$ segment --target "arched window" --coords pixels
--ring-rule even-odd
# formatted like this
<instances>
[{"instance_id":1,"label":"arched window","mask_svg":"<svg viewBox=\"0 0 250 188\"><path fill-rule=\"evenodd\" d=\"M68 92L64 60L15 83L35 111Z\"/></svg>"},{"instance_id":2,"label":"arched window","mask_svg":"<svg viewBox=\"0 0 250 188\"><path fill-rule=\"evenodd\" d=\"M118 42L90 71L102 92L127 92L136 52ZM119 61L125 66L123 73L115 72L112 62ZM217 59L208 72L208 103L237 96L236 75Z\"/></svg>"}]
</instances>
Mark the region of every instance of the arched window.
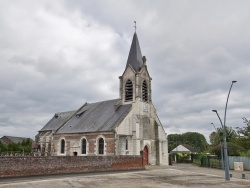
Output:
<instances>
[{"instance_id":1,"label":"arched window","mask_svg":"<svg viewBox=\"0 0 250 188\"><path fill-rule=\"evenodd\" d=\"M148 89L146 81L144 79L142 86L142 97L143 101L148 101Z\"/></svg>"},{"instance_id":2,"label":"arched window","mask_svg":"<svg viewBox=\"0 0 250 188\"><path fill-rule=\"evenodd\" d=\"M87 153L86 150L87 146L87 142L85 138L84 137L81 141L81 154L86 154Z\"/></svg>"},{"instance_id":3,"label":"arched window","mask_svg":"<svg viewBox=\"0 0 250 188\"><path fill-rule=\"evenodd\" d=\"M128 80L125 85L125 101L132 101L133 99L133 84L131 80Z\"/></svg>"},{"instance_id":4,"label":"arched window","mask_svg":"<svg viewBox=\"0 0 250 188\"><path fill-rule=\"evenodd\" d=\"M100 154L104 154L104 139L102 138L100 138L98 142L98 153Z\"/></svg>"},{"instance_id":5,"label":"arched window","mask_svg":"<svg viewBox=\"0 0 250 188\"><path fill-rule=\"evenodd\" d=\"M128 139L126 139L125 151L126 150L128 150Z\"/></svg>"},{"instance_id":6,"label":"arched window","mask_svg":"<svg viewBox=\"0 0 250 188\"><path fill-rule=\"evenodd\" d=\"M65 153L65 141L66 140L62 139L60 145L60 153L63 154Z\"/></svg>"}]
</instances>

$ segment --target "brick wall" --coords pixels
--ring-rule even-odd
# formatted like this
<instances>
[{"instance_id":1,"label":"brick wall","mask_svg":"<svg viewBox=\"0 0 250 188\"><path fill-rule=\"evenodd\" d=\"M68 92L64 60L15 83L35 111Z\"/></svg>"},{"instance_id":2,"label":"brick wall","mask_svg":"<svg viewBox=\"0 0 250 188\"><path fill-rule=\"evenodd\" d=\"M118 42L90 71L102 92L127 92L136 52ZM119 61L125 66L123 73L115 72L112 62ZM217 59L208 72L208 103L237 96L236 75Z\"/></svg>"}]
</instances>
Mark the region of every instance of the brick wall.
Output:
<instances>
[{"instance_id":1,"label":"brick wall","mask_svg":"<svg viewBox=\"0 0 250 188\"><path fill-rule=\"evenodd\" d=\"M16 176L37 175L47 174L70 173L84 172L99 171L122 170L133 170L144 169L143 161L141 156L56 156L51 157L0 157L0 177Z\"/></svg>"},{"instance_id":2,"label":"brick wall","mask_svg":"<svg viewBox=\"0 0 250 188\"><path fill-rule=\"evenodd\" d=\"M105 145L104 149L105 151L105 155L114 155L115 153L115 134L112 132L98 132L96 133L76 134L67 134L57 135L57 134L53 136L52 151L52 155L56 156L57 155L58 155L60 150L59 148L60 142L62 138L65 139L66 143L65 148L66 154L71 156L75 155L72 153L77 152L77 155L81 155L81 139L84 137L87 141L87 146L88 144L87 150L87 154L90 155L96 155L97 153L98 147L96 147L96 145L97 141L100 136L104 139Z\"/></svg>"}]
</instances>

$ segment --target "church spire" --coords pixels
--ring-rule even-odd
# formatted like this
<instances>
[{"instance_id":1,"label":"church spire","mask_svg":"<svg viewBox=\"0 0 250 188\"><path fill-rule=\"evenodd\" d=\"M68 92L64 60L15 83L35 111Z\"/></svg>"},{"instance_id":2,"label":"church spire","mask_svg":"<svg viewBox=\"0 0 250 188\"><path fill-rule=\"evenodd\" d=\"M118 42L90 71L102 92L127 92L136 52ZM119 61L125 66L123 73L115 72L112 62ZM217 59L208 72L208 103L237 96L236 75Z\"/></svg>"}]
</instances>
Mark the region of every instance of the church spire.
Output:
<instances>
[{"instance_id":1,"label":"church spire","mask_svg":"<svg viewBox=\"0 0 250 188\"><path fill-rule=\"evenodd\" d=\"M133 38L129 53L126 67L122 75L122 76L119 77L120 81L120 94L121 104L128 104L140 101L146 104L152 103L151 98L151 78L149 75L146 64L146 57L144 56L142 57L141 51L139 43L136 32L135 31Z\"/></svg>"},{"instance_id":2,"label":"church spire","mask_svg":"<svg viewBox=\"0 0 250 188\"><path fill-rule=\"evenodd\" d=\"M133 38L129 54L127 62L127 66L129 63L136 72L139 72L143 64L141 51L139 43L136 32L135 31Z\"/></svg>"}]
</instances>

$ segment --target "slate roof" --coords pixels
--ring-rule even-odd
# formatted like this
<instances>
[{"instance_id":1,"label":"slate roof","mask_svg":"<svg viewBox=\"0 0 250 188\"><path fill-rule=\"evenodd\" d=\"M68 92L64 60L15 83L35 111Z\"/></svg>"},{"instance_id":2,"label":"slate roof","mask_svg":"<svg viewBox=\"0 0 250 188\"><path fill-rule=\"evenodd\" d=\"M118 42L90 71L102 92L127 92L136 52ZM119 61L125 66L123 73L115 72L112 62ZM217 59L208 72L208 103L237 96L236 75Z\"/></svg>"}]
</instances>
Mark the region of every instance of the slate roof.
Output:
<instances>
[{"instance_id":1,"label":"slate roof","mask_svg":"<svg viewBox=\"0 0 250 188\"><path fill-rule=\"evenodd\" d=\"M76 111L70 111L66 112L63 112L55 114L53 118L39 131L51 131L49 130L55 131L62 126L65 122L69 120L70 118Z\"/></svg>"},{"instance_id":2,"label":"slate roof","mask_svg":"<svg viewBox=\"0 0 250 188\"><path fill-rule=\"evenodd\" d=\"M143 64L142 57L142 55L139 43L138 38L136 33L134 33L134 34L130 50L127 62L127 65L130 64L136 72L139 72Z\"/></svg>"},{"instance_id":3,"label":"slate roof","mask_svg":"<svg viewBox=\"0 0 250 188\"><path fill-rule=\"evenodd\" d=\"M119 106L116 110L115 106L119 101L119 99L112 99L114 100L110 100L99 102L87 104L89 103L87 103L81 108L77 111L75 115L71 117L69 121L62 126L55 134L76 133L96 132L105 131L111 131L123 120L130 110L132 106L131 104L125 105L123 105Z\"/></svg>"},{"instance_id":4,"label":"slate roof","mask_svg":"<svg viewBox=\"0 0 250 188\"><path fill-rule=\"evenodd\" d=\"M122 105L117 108L114 107L119 101L121 99L115 99L93 103L86 103L76 111L62 112L55 115L39 132L44 131L54 130L56 134L79 133L95 132L106 131L113 131L116 126L123 120L130 110L132 106L132 104Z\"/></svg>"}]
</instances>

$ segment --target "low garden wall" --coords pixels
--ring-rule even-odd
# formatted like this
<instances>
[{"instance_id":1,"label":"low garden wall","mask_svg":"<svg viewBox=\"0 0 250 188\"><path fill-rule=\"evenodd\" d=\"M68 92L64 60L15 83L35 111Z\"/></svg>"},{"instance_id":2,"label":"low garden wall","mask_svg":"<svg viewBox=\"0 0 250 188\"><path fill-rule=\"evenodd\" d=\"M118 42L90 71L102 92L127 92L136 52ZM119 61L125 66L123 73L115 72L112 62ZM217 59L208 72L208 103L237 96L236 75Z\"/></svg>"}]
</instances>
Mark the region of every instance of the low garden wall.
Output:
<instances>
[{"instance_id":1,"label":"low garden wall","mask_svg":"<svg viewBox=\"0 0 250 188\"><path fill-rule=\"evenodd\" d=\"M39 157L0 157L0 177L17 176L39 175L46 174L74 173L84 172L99 171L122 170L135 170L144 169L143 160L142 156L131 156L127 155L125 156L61 156Z\"/></svg>"}]
</instances>

